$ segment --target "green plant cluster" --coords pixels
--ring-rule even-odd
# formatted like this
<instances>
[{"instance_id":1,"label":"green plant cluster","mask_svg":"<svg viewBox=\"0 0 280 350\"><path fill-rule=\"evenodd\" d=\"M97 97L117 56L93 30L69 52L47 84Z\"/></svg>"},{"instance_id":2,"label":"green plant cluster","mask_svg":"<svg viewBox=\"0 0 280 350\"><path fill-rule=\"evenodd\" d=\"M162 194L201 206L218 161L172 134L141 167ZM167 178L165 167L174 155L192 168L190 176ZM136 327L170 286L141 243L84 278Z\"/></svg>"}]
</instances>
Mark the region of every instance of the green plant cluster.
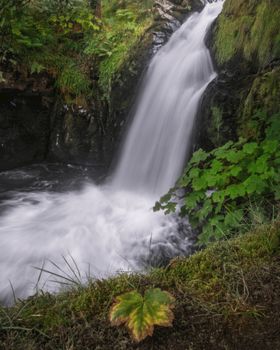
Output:
<instances>
[{"instance_id":1,"label":"green plant cluster","mask_svg":"<svg viewBox=\"0 0 280 350\"><path fill-rule=\"evenodd\" d=\"M58 1L52 0L38 0L30 1L12 1L7 5L1 8L0 12L1 16L0 28L1 32L0 62L2 66L11 66L16 70L22 71L27 70L32 74L46 71L53 76L56 80L57 87L66 95L73 97L90 94L90 83L88 71L88 67L80 53L88 37L95 35L100 29L100 22L95 16L93 11L86 0L62 0Z\"/></svg>"},{"instance_id":2,"label":"green plant cluster","mask_svg":"<svg viewBox=\"0 0 280 350\"><path fill-rule=\"evenodd\" d=\"M166 213L174 212L179 206L182 217L188 215L192 225L200 230L200 244L223 238L234 233L248 230L252 224L265 219L270 219L277 206L280 199L280 144L279 140L280 120L279 115L275 115L270 120L266 132L266 138L260 142L247 142L243 138L235 143L231 141L209 153L202 150L195 152L176 188L172 189L156 203L154 210L164 209ZM183 188L185 192L181 199L178 190Z\"/></svg>"},{"instance_id":3,"label":"green plant cluster","mask_svg":"<svg viewBox=\"0 0 280 350\"><path fill-rule=\"evenodd\" d=\"M110 93L113 82L118 79L118 74L125 63L133 52L133 48L140 43L138 42L152 22L152 1L121 1L115 0L113 1L103 0L103 21L104 27L97 37L93 37L88 42L84 52L88 55L92 55L98 58L99 76L99 86L105 97L108 98Z\"/></svg>"},{"instance_id":4,"label":"green plant cluster","mask_svg":"<svg viewBox=\"0 0 280 350\"><path fill-rule=\"evenodd\" d=\"M102 6L101 17L96 8L98 1L80 0L22 0L18 1L14 0L7 4L6 0L0 0L0 31L0 66L12 67L20 71L27 71L32 74L36 73L47 72L55 79L57 87L66 97L72 100L79 96L87 97L91 95L93 87L91 75L98 76L99 85L105 95L109 90L111 82L136 43L150 23L152 2L148 1L141 2L125 1L111 1L105 0L101 2Z\"/></svg>"}]
</instances>

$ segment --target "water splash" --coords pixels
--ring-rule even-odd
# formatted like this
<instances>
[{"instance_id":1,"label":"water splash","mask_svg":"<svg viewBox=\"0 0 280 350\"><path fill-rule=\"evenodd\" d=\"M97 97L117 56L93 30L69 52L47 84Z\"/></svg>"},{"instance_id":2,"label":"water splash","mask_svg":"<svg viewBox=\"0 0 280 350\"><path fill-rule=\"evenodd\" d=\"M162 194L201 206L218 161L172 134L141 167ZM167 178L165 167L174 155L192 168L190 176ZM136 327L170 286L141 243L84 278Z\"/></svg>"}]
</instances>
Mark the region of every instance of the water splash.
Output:
<instances>
[{"instance_id":1,"label":"water splash","mask_svg":"<svg viewBox=\"0 0 280 350\"><path fill-rule=\"evenodd\" d=\"M169 257L187 252L190 245L188 237L179 233L177 217L165 216L161 213L153 213L152 207L156 199L173 185L182 171L189 148L194 119L202 95L206 87L215 76L209 53L204 44L204 38L210 25L222 10L222 2L208 3L202 12L193 14L171 38L167 45L158 52L151 63L142 87L135 115L120 157L119 165L111 183L104 186L86 185L83 190L58 193L47 191L18 191L4 202L5 209L0 219L0 299L7 300L11 298L10 279L18 297L24 297L33 293L37 275L32 266L41 266L44 260L54 260L62 269L67 270L67 265L61 256L71 254L82 272L87 270L90 264L92 274L97 277L105 277L121 270L136 270L141 266L140 261L147 259L152 253ZM56 286L44 281L44 289L55 290Z\"/></svg>"}]
</instances>

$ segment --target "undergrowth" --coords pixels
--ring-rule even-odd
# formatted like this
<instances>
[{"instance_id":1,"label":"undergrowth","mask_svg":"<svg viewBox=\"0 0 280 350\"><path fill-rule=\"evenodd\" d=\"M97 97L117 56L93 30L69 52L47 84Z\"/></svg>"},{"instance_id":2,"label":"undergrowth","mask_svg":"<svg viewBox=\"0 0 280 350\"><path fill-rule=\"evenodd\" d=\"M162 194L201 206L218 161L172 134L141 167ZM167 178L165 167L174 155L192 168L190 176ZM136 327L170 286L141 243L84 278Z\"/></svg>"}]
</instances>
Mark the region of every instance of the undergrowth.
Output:
<instances>
[{"instance_id":1,"label":"undergrowth","mask_svg":"<svg viewBox=\"0 0 280 350\"><path fill-rule=\"evenodd\" d=\"M199 242L207 245L210 241L223 239L237 233L245 232L255 225L275 219L279 212L280 188L280 175L279 171L280 157L279 130L280 130L279 113L266 119L264 135L258 140L249 140L241 139L237 142L229 141L224 145L209 152L205 152L201 149L194 153L176 187L172 189L156 203L154 210L163 210L167 213L174 212L178 209L182 217L187 215L193 227L199 230Z\"/></svg>"},{"instance_id":2,"label":"undergrowth","mask_svg":"<svg viewBox=\"0 0 280 350\"><path fill-rule=\"evenodd\" d=\"M97 11L96 2L84 0L56 1L52 0L16 1L6 2L1 0L0 17L0 63L4 70L8 67L14 70L27 71L32 74L39 74L45 71L55 78L58 89L70 100L80 96L89 97L93 92L92 76L97 76L98 84L104 96L108 95L112 80L116 78L117 73L133 48L151 23L152 15L151 9L153 1L102 1L102 9Z\"/></svg>"}]
</instances>

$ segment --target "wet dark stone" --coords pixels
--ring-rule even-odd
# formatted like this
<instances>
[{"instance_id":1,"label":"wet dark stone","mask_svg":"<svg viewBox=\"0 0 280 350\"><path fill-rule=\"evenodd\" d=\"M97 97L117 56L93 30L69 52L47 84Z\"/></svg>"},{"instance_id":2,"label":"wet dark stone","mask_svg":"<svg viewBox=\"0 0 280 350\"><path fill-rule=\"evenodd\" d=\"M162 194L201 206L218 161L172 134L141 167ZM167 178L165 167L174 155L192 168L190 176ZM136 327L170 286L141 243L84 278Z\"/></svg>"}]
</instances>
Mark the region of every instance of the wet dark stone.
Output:
<instances>
[{"instance_id":1,"label":"wet dark stone","mask_svg":"<svg viewBox=\"0 0 280 350\"><path fill-rule=\"evenodd\" d=\"M29 90L22 91L17 89L0 89L0 170L12 168L29 163L43 160L46 156L48 149L48 145L50 129L51 96L47 96L38 92L33 92Z\"/></svg>"}]
</instances>

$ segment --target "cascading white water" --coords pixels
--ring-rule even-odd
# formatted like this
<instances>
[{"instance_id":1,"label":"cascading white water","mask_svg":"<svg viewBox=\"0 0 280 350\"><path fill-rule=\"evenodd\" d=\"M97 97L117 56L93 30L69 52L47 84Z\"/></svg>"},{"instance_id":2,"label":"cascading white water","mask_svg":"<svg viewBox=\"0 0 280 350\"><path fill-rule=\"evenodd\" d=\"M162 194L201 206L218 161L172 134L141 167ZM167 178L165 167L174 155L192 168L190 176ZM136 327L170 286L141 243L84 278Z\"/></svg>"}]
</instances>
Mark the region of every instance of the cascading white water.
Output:
<instances>
[{"instance_id":1,"label":"cascading white water","mask_svg":"<svg viewBox=\"0 0 280 350\"><path fill-rule=\"evenodd\" d=\"M142 87L137 109L112 183L102 186L88 185L81 191L65 193L39 192L17 192L4 202L6 208L0 219L0 300L9 300L11 293L9 279L18 297L24 297L33 293L37 275L32 266L40 267L44 260L55 261L63 270L71 272L61 256L71 254L81 272L86 271L90 264L92 276L101 277L113 274L120 270L131 270L139 268L139 260L148 256L153 251L170 256L186 252L189 246L188 237L181 237L177 229L177 219L173 216L165 216L161 213L153 213L152 208L154 201L174 184L183 168L195 117L200 99L206 87L215 76L209 53L204 44L204 40L207 30L222 9L222 2L208 3L202 12L193 14L171 38L166 46L161 49L152 60ZM54 291L54 285L47 282L43 287ZM47 270L55 270L54 265L48 264Z\"/></svg>"},{"instance_id":2,"label":"cascading white water","mask_svg":"<svg viewBox=\"0 0 280 350\"><path fill-rule=\"evenodd\" d=\"M128 188L160 195L168 191L181 174L190 145L190 138L200 99L209 82L213 80L215 75L210 55L204 43L204 39L209 26L221 11L223 3L219 1L212 4L207 4L204 10L191 16L172 37L153 59L149 67L142 89L133 123L124 146L122 155L114 179L114 186L121 188Z\"/></svg>"}]
</instances>

